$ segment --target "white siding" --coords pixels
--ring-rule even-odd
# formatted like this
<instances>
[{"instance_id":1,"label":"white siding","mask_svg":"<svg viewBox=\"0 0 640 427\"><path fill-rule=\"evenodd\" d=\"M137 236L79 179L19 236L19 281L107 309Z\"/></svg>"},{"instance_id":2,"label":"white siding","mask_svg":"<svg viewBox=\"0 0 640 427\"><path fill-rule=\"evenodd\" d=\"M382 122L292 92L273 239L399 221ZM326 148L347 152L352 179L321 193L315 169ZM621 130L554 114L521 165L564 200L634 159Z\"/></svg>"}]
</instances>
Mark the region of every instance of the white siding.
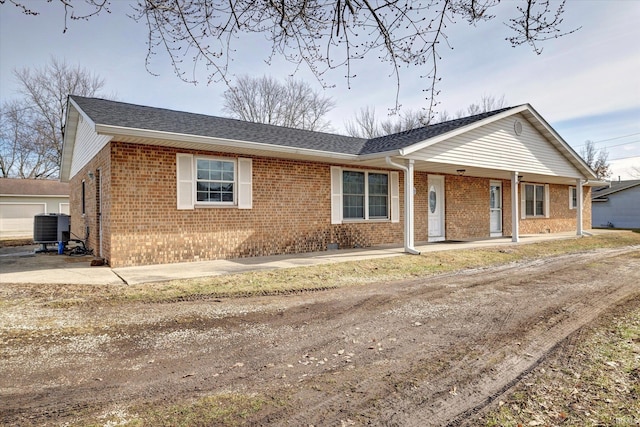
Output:
<instances>
[{"instance_id":1,"label":"white siding","mask_svg":"<svg viewBox=\"0 0 640 427\"><path fill-rule=\"evenodd\" d=\"M436 143L412 154L411 158L433 162L511 171L516 170L520 173L533 173L537 174L578 178L583 176L574 166L522 116L518 115L493 122L447 140ZM521 135L516 135L514 131L514 123L516 119L520 121L523 129Z\"/></svg>"},{"instance_id":2,"label":"white siding","mask_svg":"<svg viewBox=\"0 0 640 427\"><path fill-rule=\"evenodd\" d=\"M69 177L73 177L75 175L109 142L111 138L110 136L98 135L90 124L80 116L77 129L73 155L73 160L70 171Z\"/></svg>"}]
</instances>

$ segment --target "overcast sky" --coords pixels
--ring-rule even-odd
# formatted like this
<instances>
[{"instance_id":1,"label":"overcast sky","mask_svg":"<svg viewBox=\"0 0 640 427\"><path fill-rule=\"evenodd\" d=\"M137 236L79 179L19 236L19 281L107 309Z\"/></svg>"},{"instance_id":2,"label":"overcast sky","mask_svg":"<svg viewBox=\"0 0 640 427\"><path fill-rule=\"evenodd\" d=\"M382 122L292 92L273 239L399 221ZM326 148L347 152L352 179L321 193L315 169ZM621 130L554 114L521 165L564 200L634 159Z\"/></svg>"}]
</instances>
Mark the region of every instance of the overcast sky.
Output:
<instances>
[{"instance_id":1,"label":"overcast sky","mask_svg":"<svg viewBox=\"0 0 640 427\"><path fill-rule=\"evenodd\" d=\"M531 104L578 153L586 140L596 141L596 147L608 149L614 177L629 178L629 167L640 166L640 15L640 0L582 0L568 2L563 29L583 28L573 34L541 45L545 50L537 56L528 45L514 48L504 39L511 34L503 23L514 6L515 1L505 1L493 11L500 18L471 27L465 22L450 23L447 32L452 49L441 47L439 111L445 110L452 114L486 95L505 97L508 105ZM192 85L179 81L166 57L159 54L151 65L152 75L145 69L145 57L147 52L145 27L126 16L129 2L125 0L112 0L111 13L95 17L88 22L72 21L65 35L63 11L57 2L45 6L42 16L25 16L8 2L0 6L0 97L3 101L17 96L13 70L28 67L42 67L53 56L84 67L106 78L105 93L125 102L221 116L221 104L225 86L219 83ZM326 82L336 86L323 92L338 105L328 116L337 131L342 131L345 119L351 118L362 106L374 107L381 118L395 104L396 87L389 68L374 56L354 64L355 77L348 88L344 69L328 74ZM294 66L276 59L270 67L265 62L268 45L253 37L239 40L231 70L233 74L268 75L284 78L295 71ZM418 109L425 106L424 89L425 81L418 77L427 70L404 68L401 75L400 101L404 108ZM300 69L295 76L311 83L316 90L323 90L308 70Z\"/></svg>"}]
</instances>

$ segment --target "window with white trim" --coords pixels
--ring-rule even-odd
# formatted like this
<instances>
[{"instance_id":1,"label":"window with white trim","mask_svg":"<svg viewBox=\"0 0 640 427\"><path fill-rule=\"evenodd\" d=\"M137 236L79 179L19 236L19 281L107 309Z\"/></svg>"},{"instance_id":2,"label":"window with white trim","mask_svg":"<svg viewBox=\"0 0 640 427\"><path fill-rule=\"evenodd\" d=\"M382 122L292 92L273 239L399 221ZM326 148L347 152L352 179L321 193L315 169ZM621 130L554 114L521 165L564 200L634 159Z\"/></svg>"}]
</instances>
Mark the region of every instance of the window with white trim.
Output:
<instances>
[{"instance_id":1,"label":"window with white trim","mask_svg":"<svg viewBox=\"0 0 640 427\"><path fill-rule=\"evenodd\" d=\"M177 210L192 210L197 207L235 207L239 209L252 209L252 159L240 157L236 159L196 156L185 153L177 153L176 157L177 197Z\"/></svg>"},{"instance_id":2,"label":"window with white trim","mask_svg":"<svg viewBox=\"0 0 640 427\"><path fill-rule=\"evenodd\" d=\"M569 208L572 209L576 209L577 207L577 188L575 187L569 187Z\"/></svg>"},{"instance_id":3,"label":"window with white trim","mask_svg":"<svg viewBox=\"0 0 640 427\"><path fill-rule=\"evenodd\" d=\"M236 166L236 162L232 160L225 160L210 158L196 158L196 203L231 204L235 204L235 186L236 178L235 174Z\"/></svg>"},{"instance_id":4,"label":"window with white trim","mask_svg":"<svg viewBox=\"0 0 640 427\"><path fill-rule=\"evenodd\" d=\"M545 216L545 185L529 184L524 184L525 192L525 213L527 217Z\"/></svg>"},{"instance_id":5,"label":"window with white trim","mask_svg":"<svg viewBox=\"0 0 640 427\"><path fill-rule=\"evenodd\" d=\"M339 166L331 166L330 170L331 184L331 224L340 224L351 221L376 220L389 220L393 223L399 223L400 211L399 201L400 197L399 186L399 173L395 171L383 172L346 169Z\"/></svg>"},{"instance_id":6,"label":"window with white trim","mask_svg":"<svg viewBox=\"0 0 640 427\"><path fill-rule=\"evenodd\" d=\"M387 173L376 173L372 172L344 170L342 173L343 213L343 219L389 219L389 181Z\"/></svg>"}]
</instances>

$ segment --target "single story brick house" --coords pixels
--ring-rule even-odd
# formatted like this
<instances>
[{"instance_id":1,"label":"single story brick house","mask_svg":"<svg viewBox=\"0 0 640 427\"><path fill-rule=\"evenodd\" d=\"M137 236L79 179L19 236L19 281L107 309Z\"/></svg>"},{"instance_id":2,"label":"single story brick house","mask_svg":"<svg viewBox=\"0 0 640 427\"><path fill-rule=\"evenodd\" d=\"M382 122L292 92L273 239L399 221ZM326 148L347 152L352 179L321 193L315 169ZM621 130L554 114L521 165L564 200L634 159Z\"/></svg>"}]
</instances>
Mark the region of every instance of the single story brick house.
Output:
<instances>
[{"instance_id":1,"label":"single story brick house","mask_svg":"<svg viewBox=\"0 0 640 427\"><path fill-rule=\"evenodd\" d=\"M69 214L69 184L58 180L44 179L34 179L0 178L0 239L21 238L28 238L33 237L35 215L56 213Z\"/></svg>"},{"instance_id":2,"label":"single story brick house","mask_svg":"<svg viewBox=\"0 0 640 427\"><path fill-rule=\"evenodd\" d=\"M113 267L297 253L387 244L403 244L408 253L415 253L415 243L506 236L517 242L521 234L564 232L591 228L591 185L600 185L595 174L541 116L528 103L373 139L365 139L247 122L79 96L69 96L60 179L70 183L71 233L86 237L89 245Z\"/></svg>"}]
</instances>

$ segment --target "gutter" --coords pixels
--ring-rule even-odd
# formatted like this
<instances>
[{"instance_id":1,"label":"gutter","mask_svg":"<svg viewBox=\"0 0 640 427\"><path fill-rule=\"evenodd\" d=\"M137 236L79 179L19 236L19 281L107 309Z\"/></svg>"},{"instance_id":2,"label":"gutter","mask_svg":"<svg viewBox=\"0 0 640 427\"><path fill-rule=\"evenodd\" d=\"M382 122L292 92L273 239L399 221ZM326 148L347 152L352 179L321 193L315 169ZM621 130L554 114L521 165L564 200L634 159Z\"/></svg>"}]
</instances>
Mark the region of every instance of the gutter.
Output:
<instances>
[{"instance_id":1,"label":"gutter","mask_svg":"<svg viewBox=\"0 0 640 427\"><path fill-rule=\"evenodd\" d=\"M419 251L415 249L413 241L414 232L413 219L413 196L412 191L414 187L413 184L413 164L410 168L393 162L389 156L384 158L388 165L397 169L404 171L405 204L404 208L405 214L404 246L404 252L415 255L420 255Z\"/></svg>"},{"instance_id":2,"label":"gutter","mask_svg":"<svg viewBox=\"0 0 640 427\"><path fill-rule=\"evenodd\" d=\"M98 135L119 136L156 140L161 140L173 142L177 141L211 146L212 145L222 145L240 149L261 150L270 152L317 157L328 159L351 162L360 160L358 154L350 154L287 146L261 142L237 140L219 137L187 134L163 131L124 127L112 125L97 124L94 129Z\"/></svg>"}]
</instances>

